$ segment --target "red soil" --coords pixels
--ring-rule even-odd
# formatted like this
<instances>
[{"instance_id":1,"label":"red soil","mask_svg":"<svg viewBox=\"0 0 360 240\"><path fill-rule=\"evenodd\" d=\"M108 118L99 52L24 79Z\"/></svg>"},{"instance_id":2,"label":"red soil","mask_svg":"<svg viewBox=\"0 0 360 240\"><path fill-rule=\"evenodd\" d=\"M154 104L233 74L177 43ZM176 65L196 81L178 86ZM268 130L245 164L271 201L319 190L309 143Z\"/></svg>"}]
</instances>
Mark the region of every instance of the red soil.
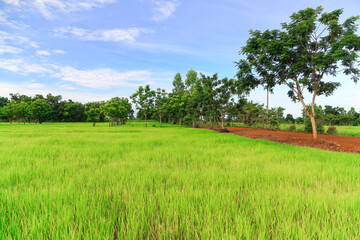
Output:
<instances>
[{"instance_id":1,"label":"red soil","mask_svg":"<svg viewBox=\"0 0 360 240\"><path fill-rule=\"evenodd\" d=\"M277 142L286 144L304 146L321 149L341 152L360 153L360 138L356 137L345 137L332 135L318 134L318 141L314 141L311 133L310 133L279 131L249 128L235 127L226 127L231 133L242 136L255 139L264 139ZM214 125L213 130L219 131L222 129L219 127L215 127ZM201 128L209 129L209 126L204 126Z\"/></svg>"}]
</instances>

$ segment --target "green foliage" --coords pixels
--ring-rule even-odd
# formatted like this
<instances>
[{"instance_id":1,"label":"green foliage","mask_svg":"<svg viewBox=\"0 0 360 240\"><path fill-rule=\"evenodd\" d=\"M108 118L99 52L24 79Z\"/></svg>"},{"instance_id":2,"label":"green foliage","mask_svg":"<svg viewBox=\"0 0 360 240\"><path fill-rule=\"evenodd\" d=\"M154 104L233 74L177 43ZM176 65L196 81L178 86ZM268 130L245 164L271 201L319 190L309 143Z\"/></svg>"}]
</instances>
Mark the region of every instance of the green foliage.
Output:
<instances>
[{"instance_id":1,"label":"green foliage","mask_svg":"<svg viewBox=\"0 0 360 240\"><path fill-rule=\"evenodd\" d=\"M191 69L187 72L186 77L185 84L188 88L194 85L196 82L198 78L197 77L197 72L195 70Z\"/></svg>"},{"instance_id":2,"label":"green foliage","mask_svg":"<svg viewBox=\"0 0 360 240\"><path fill-rule=\"evenodd\" d=\"M95 127L95 122L98 122L100 118L100 109L98 108L92 108L87 111L86 112L87 117L86 121L91 122L93 122Z\"/></svg>"},{"instance_id":3,"label":"green foliage","mask_svg":"<svg viewBox=\"0 0 360 240\"><path fill-rule=\"evenodd\" d=\"M295 123L298 124L304 124L304 118L302 117L298 117L295 119Z\"/></svg>"},{"instance_id":4,"label":"green foliage","mask_svg":"<svg viewBox=\"0 0 360 240\"><path fill-rule=\"evenodd\" d=\"M155 102L154 98L156 94L155 91L151 90L149 85L144 86L146 87L139 86L138 90L130 97L132 100L135 105L136 103L136 108L144 114L146 120L145 124L147 127L147 118L148 114L151 114L155 109L154 102Z\"/></svg>"},{"instance_id":5,"label":"green foliage","mask_svg":"<svg viewBox=\"0 0 360 240\"><path fill-rule=\"evenodd\" d=\"M295 120L292 114L287 114L286 118L285 119L286 122L289 123L295 123Z\"/></svg>"},{"instance_id":6,"label":"green foliage","mask_svg":"<svg viewBox=\"0 0 360 240\"><path fill-rule=\"evenodd\" d=\"M132 108L131 104L127 98L123 98L115 97L108 101L101 104L101 110L105 115L109 117L110 121L109 120L109 125L112 126L121 124L125 124L126 121L131 113Z\"/></svg>"},{"instance_id":7,"label":"green foliage","mask_svg":"<svg viewBox=\"0 0 360 240\"><path fill-rule=\"evenodd\" d=\"M37 119L40 124L49 114L51 110L51 108L49 104L48 105L44 99L36 99L32 101L30 106L31 110L31 114L33 118Z\"/></svg>"},{"instance_id":8,"label":"green foliage","mask_svg":"<svg viewBox=\"0 0 360 240\"><path fill-rule=\"evenodd\" d=\"M324 125L324 124L323 120L318 118L318 119L315 120L316 122L317 133L321 133L320 134L325 132ZM305 123L304 131L308 133L312 133L313 131L312 126L312 122L311 124L310 118L306 117L304 125Z\"/></svg>"}]
</instances>

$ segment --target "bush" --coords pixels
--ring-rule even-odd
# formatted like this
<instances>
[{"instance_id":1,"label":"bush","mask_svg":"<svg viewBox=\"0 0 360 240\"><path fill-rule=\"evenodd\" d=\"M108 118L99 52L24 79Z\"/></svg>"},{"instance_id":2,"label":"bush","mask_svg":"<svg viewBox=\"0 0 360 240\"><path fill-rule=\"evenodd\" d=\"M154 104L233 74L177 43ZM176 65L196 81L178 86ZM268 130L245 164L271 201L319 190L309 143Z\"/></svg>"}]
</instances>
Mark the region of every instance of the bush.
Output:
<instances>
[{"instance_id":1,"label":"bush","mask_svg":"<svg viewBox=\"0 0 360 240\"><path fill-rule=\"evenodd\" d=\"M288 131L294 132L295 130L296 132L296 126L297 125L293 124L289 126Z\"/></svg>"},{"instance_id":2,"label":"bush","mask_svg":"<svg viewBox=\"0 0 360 240\"><path fill-rule=\"evenodd\" d=\"M333 135L335 135L337 132L337 130L335 126L331 126L327 129L327 133Z\"/></svg>"},{"instance_id":3,"label":"bush","mask_svg":"<svg viewBox=\"0 0 360 240\"><path fill-rule=\"evenodd\" d=\"M317 133L321 133L320 134L325 132L324 125L324 123L322 119L316 119ZM311 119L307 117L305 121L305 124L304 131L308 133L312 133L312 125L310 120Z\"/></svg>"}]
</instances>

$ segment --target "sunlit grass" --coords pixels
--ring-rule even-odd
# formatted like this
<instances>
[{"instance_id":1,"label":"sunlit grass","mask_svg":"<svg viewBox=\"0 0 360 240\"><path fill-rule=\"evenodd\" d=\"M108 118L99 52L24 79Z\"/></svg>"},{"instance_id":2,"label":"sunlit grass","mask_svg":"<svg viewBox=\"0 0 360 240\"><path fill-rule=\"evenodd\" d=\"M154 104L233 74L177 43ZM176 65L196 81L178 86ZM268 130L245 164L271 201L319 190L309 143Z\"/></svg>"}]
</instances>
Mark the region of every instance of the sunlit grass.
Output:
<instances>
[{"instance_id":1,"label":"sunlit grass","mask_svg":"<svg viewBox=\"0 0 360 240\"><path fill-rule=\"evenodd\" d=\"M99 124L94 128L91 123L49 123L38 125L0 124L0 239L168 239L251 239L255 238L296 239L312 238L331 239L359 238L360 220L360 155L330 152L302 147L283 145L269 141L249 139L230 134L222 134L212 131L167 125L163 128L158 128L158 123L151 122L146 129L143 123L132 122L124 126L108 127L106 123Z\"/></svg>"}]
</instances>

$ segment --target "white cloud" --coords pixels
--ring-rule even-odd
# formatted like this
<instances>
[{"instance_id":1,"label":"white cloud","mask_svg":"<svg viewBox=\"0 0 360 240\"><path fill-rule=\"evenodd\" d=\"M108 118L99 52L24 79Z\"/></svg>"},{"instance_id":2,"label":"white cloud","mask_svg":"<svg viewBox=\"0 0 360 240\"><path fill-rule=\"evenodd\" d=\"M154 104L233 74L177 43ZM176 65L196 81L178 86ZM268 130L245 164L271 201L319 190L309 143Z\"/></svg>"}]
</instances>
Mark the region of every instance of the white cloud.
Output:
<instances>
[{"instance_id":1,"label":"white cloud","mask_svg":"<svg viewBox=\"0 0 360 240\"><path fill-rule=\"evenodd\" d=\"M155 7L155 13L153 17L152 16L152 20L157 21L157 22L162 21L172 16L176 10L176 8L180 5L179 2L175 1L154 1Z\"/></svg>"},{"instance_id":2,"label":"white cloud","mask_svg":"<svg viewBox=\"0 0 360 240\"><path fill-rule=\"evenodd\" d=\"M65 0L67 1L59 0L21 0L23 1L15 0L4 0L8 5L16 7L17 9L21 8L23 10L34 10L41 13L45 18L50 19L54 18L54 13L58 12L63 13L67 13L71 12L89 10L96 7L102 7L103 5L116 2L116 0Z\"/></svg>"},{"instance_id":3,"label":"white cloud","mask_svg":"<svg viewBox=\"0 0 360 240\"><path fill-rule=\"evenodd\" d=\"M52 53L57 54L65 54L67 53L63 50L57 50L59 49L55 50L52 50Z\"/></svg>"},{"instance_id":4,"label":"white cloud","mask_svg":"<svg viewBox=\"0 0 360 240\"><path fill-rule=\"evenodd\" d=\"M19 45L23 47L28 47L37 48L39 47L36 42L34 42L25 37L22 36L17 34L11 34L7 32L3 31L0 31L0 44L9 45Z\"/></svg>"},{"instance_id":5,"label":"white cloud","mask_svg":"<svg viewBox=\"0 0 360 240\"><path fill-rule=\"evenodd\" d=\"M36 55L41 56L50 56L51 55L48 51L44 50L37 50L36 53Z\"/></svg>"},{"instance_id":6,"label":"white cloud","mask_svg":"<svg viewBox=\"0 0 360 240\"><path fill-rule=\"evenodd\" d=\"M69 37L73 37L77 38L81 40L94 41L99 41L118 42L123 41L134 42L137 37L142 33L150 33L151 31L146 29L138 28L119 29L103 30L98 30L92 31L80 28L74 27L65 27L63 28L59 28L54 30L57 36Z\"/></svg>"},{"instance_id":7,"label":"white cloud","mask_svg":"<svg viewBox=\"0 0 360 240\"><path fill-rule=\"evenodd\" d=\"M68 84L62 84L58 86L61 88L68 89L68 90L72 90L77 89Z\"/></svg>"},{"instance_id":8,"label":"white cloud","mask_svg":"<svg viewBox=\"0 0 360 240\"><path fill-rule=\"evenodd\" d=\"M44 84L36 83L30 83L26 84L27 89L28 88L35 89L42 89L46 86Z\"/></svg>"},{"instance_id":9,"label":"white cloud","mask_svg":"<svg viewBox=\"0 0 360 240\"><path fill-rule=\"evenodd\" d=\"M3 0L5 3L10 4L15 6L19 6L20 4L19 0Z\"/></svg>"},{"instance_id":10,"label":"white cloud","mask_svg":"<svg viewBox=\"0 0 360 240\"><path fill-rule=\"evenodd\" d=\"M0 59L0 68L10 71L15 72L22 74L26 74L35 73L40 74L49 73L53 73L53 71L50 67L50 65L45 65L35 64L27 62L22 59Z\"/></svg>"},{"instance_id":11,"label":"white cloud","mask_svg":"<svg viewBox=\"0 0 360 240\"><path fill-rule=\"evenodd\" d=\"M144 82L148 81L151 77L152 73L148 71L144 70L123 72L119 72L115 70L108 68L97 69L89 70L79 70L72 67L65 67L60 69L61 79L64 81L75 83L75 84L91 88L103 89L107 89L112 87L127 86L137 86L139 82Z\"/></svg>"},{"instance_id":12,"label":"white cloud","mask_svg":"<svg viewBox=\"0 0 360 240\"><path fill-rule=\"evenodd\" d=\"M22 51L22 49L7 45L3 44L4 45L0 44L0 55L5 53L16 54L21 53Z\"/></svg>"},{"instance_id":13,"label":"white cloud","mask_svg":"<svg viewBox=\"0 0 360 240\"><path fill-rule=\"evenodd\" d=\"M74 84L85 87L97 89L107 89L119 87L136 87L143 84L155 84L161 82L169 83L174 74L166 72L158 73L146 70L125 71L125 72L118 71L110 68L105 68L81 70L68 66L60 66L52 64L38 64L30 62L25 59L0 59L0 69L4 69L10 71L25 75L32 74L38 74L58 78L63 81L58 87L71 90L76 89L71 85ZM30 85L33 86L40 86L38 85Z\"/></svg>"},{"instance_id":14,"label":"white cloud","mask_svg":"<svg viewBox=\"0 0 360 240\"><path fill-rule=\"evenodd\" d=\"M4 12L0 10L0 25L7 26L12 28L19 29L23 28L27 25L23 24L19 23L19 22L7 19L7 17Z\"/></svg>"},{"instance_id":15,"label":"white cloud","mask_svg":"<svg viewBox=\"0 0 360 240\"><path fill-rule=\"evenodd\" d=\"M116 96L113 94L98 94L92 93L85 91L68 91L54 87L43 85L39 88L29 88L26 83L20 84L16 84L6 83L0 82L0 96L9 96L9 93L17 93L24 94L30 96L34 96L37 94L41 94L45 97L49 92L53 95L61 95L64 100L72 99L74 101L78 101L84 103L88 102L108 100Z\"/></svg>"}]
</instances>

